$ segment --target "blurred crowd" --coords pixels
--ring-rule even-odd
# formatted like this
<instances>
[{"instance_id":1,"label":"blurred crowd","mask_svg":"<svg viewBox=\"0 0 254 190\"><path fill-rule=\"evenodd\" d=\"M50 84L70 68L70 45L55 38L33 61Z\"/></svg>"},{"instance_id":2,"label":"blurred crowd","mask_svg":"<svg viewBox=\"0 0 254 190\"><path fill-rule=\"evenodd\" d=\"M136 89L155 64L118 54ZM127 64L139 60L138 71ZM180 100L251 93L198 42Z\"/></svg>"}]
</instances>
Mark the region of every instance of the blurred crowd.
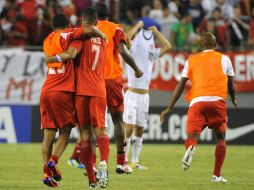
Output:
<instances>
[{"instance_id":1,"label":"blurred crowd","mask_svg":"<svg viewBox=\"0 0 254 190\"><path fill-rule=\"evenodd\" d=\"M62 12L68 15L72 26L79 26L79 17L82 10L87 7L92 6L99 2L103 2L107 4L111 12L111 20L122 23L126 30L133 25L139 20L144 20L145 28L154 25L162 32L171 43L176 51L195 51L200 38L200 34L208 31L214 33L217 38L218 48L223 51L237 51L254 50L254 0L0 0L0 44L13 46L34 45L41 45L45 37L52 31L51 24L51 20L56 13Z\"/></svg>"}]
</instances>

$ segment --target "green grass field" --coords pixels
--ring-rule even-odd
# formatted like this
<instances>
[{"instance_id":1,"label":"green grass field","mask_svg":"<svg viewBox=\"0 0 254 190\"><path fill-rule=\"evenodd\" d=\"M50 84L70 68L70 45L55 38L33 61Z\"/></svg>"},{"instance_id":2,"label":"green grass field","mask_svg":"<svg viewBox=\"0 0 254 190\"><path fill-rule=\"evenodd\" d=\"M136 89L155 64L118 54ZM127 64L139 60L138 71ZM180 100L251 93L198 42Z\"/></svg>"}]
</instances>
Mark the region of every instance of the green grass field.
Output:
<instances>
[{"instance_id":1,"label":"green grass field","mask_svg":"<svg viewBox=\"0 0 254 190\"><path fill-rule=\"evenodd\" d=\"M111 145L111 151L109 168L110 176L110 182L107 189L118 190L208 190L254 190L254 150L252 146L228 146L227 155L224 166L223 175L229 182L226 184L215 184L210 182L210 178L212 174L214 157L214 146L202 145L198 146L192 165L188 172L183 172L180 165L180 161L185 150L183 145L146 145L145 143L142 154L142 163L150 168L145 171L141 171L135 170L133 174L129 175L116 175L114 171L115 163L115 146ZM42 182L42 163L40 151L41 149L40 144L24 144L12 145L0 144L0 190L17 190L48 189ZM82 175L82 170L70 167L66 162L73 148L73 143L69 146L59 162L59 168L62 172L63 176L60 189L68 190L88 189L87 178Z\"/></svg>"}]
</instances>

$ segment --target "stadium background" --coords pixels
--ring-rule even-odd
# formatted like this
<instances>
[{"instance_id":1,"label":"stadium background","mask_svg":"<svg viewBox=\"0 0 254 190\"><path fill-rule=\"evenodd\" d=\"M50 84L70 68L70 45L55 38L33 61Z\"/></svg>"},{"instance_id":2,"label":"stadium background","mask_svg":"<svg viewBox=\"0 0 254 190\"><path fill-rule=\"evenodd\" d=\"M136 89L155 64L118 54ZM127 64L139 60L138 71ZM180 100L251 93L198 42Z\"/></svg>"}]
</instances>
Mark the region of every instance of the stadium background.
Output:
<instances>
[{"instance_id":1,"label":"stadium background","mask_svg":"<svg viewBox=\"0 0 254 190\"><path fill-rule=\"evenodd\" d=\"M227 137L229 144L244 144L253 145L254 123L253 115L254 111L254 27L253 10L254 2L250 0L173 0L131 0L122 1L116 0L105 0L111 10L112 21L121 23L126 31L139 19L143 19L146 26L155 22L175 48L169 52L156 63L153 73L153 81L151 85L150 100L149 126L144 136L145 142L156 143L182 143L185 138L185 123L188 104L182 97L178 102L176 108L167 121L161 125L159 119L159 113L167 103L175 86L187 55L198 51L198 45L199 35L204 31L213 31L219 40L218 49L230 55L235 67L238 92L237 96L239 108L234 110L229 102L229 131ZM41 142L42 136L40 129L39 97L40 89L45 77L46 69L43 61L42 44L44 38L51 30L50 22L55 13L64 12L69 16L72 26L78 26L80 10L98 2L98 0L85 0L81 1L75 0L1 0L0 5L0 41L1 45L0 58L0 142L6 143L33 142ZM193 16L191 21L186 24L194 28L193 32L185 32L186 39L183 45L175 44L170 37L175 24L186 18L187 13ZM200 143L211 144L215 139L210 130L207 130L201 138ZM221 9L221 16L214 15L217 9ZM112 138L111 122L109 118L109 131ZM71 138L75 138L79 135L74 131ZM231 26L236 23L238 30ZM245 28L241 22L245 23L249 27ZM238 10L242 11L238 19Z\"/></svg>"}]
</instances>

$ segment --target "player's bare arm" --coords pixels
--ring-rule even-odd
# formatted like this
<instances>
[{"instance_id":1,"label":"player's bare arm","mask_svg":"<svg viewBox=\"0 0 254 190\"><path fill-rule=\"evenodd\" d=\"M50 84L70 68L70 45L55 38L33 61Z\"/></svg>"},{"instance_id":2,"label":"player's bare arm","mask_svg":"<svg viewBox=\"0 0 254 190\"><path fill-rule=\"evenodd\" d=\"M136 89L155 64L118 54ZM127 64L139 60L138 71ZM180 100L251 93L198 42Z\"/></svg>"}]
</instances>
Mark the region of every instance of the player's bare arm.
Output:
<instances>
[{"instance_id":1,"label":"player's bare arm","mask_svg":"<svg viewBox=\"0 0 254 190\"><path fill-rule=\"evenodd\" d=\"M91 26L86 27L88 26L84 27L84 35L88 37L97 36L102 38L106 40L107 39L105 35L95 26L93 25L89 25Z\"/></svg>"},{"instance_id":2,"label":"player's bare arm","mask_svg":"<svg viewBox=\"0 0 254 190\"><path fill-rule=\"evenodd\" d=\"M228 93L230 97L231 101L233 104L236 109L237 107L237 103L235 93L236 95L234 81L234 77L232 76L228 76L228 85L227 83L228 87Z\"/></svg>"},{"instance_id":3,"label":"player's bare arm","mask_svg":"<svg viewBox=\"0 0 254 190\"><path fill-rule=\"evenodd\" d=\"M77 49L73 47L69 47L66 51L59 54L55 56L46 56L45 59L46 64L54 62L65 62L71 59L74 59L77 55L78 54L78 50Z\"/></svg>"},{"instance_id":4,"label":"player's bare arm","mask_svg":"<svg viewBox=\"0 0 254 190\"><path fill-rule=\"evenodd\" d=\"M158 37L158 39L160 42L162 46L160 52L160 57L165 54L168 50L172 48L171 44L168 41L158 30L155 26L151 26L153 27L149 27L148 29L153 31L154 34L157 39Z\"/></svg>"},{"instance_id":5,"label":"player's bare arm","mask_svg":"<svg viewBox=\"0 0 254 190\"><path fill-rule=\"evenodd\" d=\"M169 102L167 108L161 112L160 119L162 123L168 115L172 110L176 102L177 102L184 90L186 82L188 81L188 78L182 77L173 93L173 97L172 98Z\"/></svg>"},{"instance_id":6,"label":"player's bare arm","mask_svg":"<svg viewBox=\"0 0 254 190\"><path fill-rule=\"evenodd\" d=\"M142 77L143 76L143 72L138 68L133 58L129 52L126 46L123 42L120 42L118 46L118 49L120 54L124 60L135 72L135 76L138 78Z\"/></svg>"},{"instance_id":7,"label":"player's bare arm","mask_svg":"<svg viewBox=\"0 0 254 190\"><path fill-rule=\"evenodd\" d=\"M144 25L143 21L138 21L140 22L137 22L135 26L130 29L126 35L127 39L127 46L129 50L131 47L131 42L136 35L140 28L141 29Z\"/></svg>"}]
</instances>

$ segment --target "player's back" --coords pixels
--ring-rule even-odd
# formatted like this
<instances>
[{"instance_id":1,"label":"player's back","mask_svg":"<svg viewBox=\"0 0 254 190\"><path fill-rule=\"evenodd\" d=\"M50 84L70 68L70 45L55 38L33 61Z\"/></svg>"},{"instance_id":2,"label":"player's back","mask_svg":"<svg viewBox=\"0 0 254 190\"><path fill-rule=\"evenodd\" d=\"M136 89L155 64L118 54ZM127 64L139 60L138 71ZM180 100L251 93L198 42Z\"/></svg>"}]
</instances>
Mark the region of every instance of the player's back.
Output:
<instances>
[{"instance_id":1,"label":"player's back","mask_svg":"<svg viewBox=\"0 0 254 190\"><path fill-rule=\"evenodd\" d=\"M81 44L82 42L82 47L81 52L76 60L75 76L76 90L76 95L91 96L101 97L105 98L106 96L104 77L105 61L107 45L107 42L103 39L99 37L92 37L80 42Z\"/></svg>"},{"instance_id":2,"label":"player's back","mask_svg":"<svg viewBox=\"0 0 254 190\"><path fill-rule=\"evenodd\" d=\"M47 77L42 89L44 91L67 91L74 92L75 88L74 81L74 65L72 60L71 60L66 63L59 63L61 62L47 64L49 65L48 66ZM83 29L81 28L69 28L67 29L66 29L55 31L48 35L44 41L43 48L45 55L52 56L63 52L64 51L68 49L68 47L72 40L82 37L83 33Z\"/></svg>"},{"instance_id":3,"label":"player's back","mask_svg":"<svg viewBox=\"0 0 254 190\"><path fill-rule=\"evenodd\" d=\"M120 62L118 47L117 47L121 40L125 40L125 36L123 31L119 24L116 24L107 20L98 20L97 22L97 26L100 30L102 32L106 35L108 42L106 57L105 77L105 79L112 79L123 76L122 75L122 70Z\"/></svg>"},{"instance_id":4,"label":"player's back","mask_svg":"<svg viewBox=\"0 0 254 190\"><path fill-rule=\"evenodd\" d=\"M188 77L192 84L191 92L191 96L190 93L186 98L190 100L196 97L203 96L218 96L224 98L226 98L227 94L227 83L228 79L226 73L224 73L222 66L222 54L216 51L211 50L207 50L197 54L195 54L189 57L188 62L189 66L188 71Z\"/></svg>"}]
</instances>

